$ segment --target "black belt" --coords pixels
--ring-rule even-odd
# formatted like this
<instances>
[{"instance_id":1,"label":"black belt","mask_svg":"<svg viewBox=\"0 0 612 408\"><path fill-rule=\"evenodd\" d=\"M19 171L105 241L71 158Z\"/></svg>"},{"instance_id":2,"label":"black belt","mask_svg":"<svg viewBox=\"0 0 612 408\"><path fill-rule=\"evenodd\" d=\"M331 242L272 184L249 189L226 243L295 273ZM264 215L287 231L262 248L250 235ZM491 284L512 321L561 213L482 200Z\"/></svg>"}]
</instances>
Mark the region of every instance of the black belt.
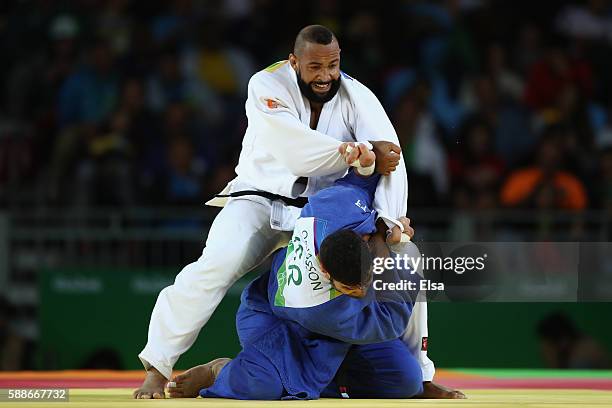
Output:
<instances>
[{"instance_id":1,"label":"black belt","mask_svg":"<svg viewBox=\"0 0 612 408\"><path fill-rule=\"evenodd\" d=\"M236 197L247 196L251 195L260 196L272 200L279 200L283 201L287 205L296 207L301 208L305 206L308 202L308 198L304 197L292 198L264 191L250 190L245 190L231 193L227 195L216 195L215 197L223 198L232 197Z\"/></svg>"}]
</instances>

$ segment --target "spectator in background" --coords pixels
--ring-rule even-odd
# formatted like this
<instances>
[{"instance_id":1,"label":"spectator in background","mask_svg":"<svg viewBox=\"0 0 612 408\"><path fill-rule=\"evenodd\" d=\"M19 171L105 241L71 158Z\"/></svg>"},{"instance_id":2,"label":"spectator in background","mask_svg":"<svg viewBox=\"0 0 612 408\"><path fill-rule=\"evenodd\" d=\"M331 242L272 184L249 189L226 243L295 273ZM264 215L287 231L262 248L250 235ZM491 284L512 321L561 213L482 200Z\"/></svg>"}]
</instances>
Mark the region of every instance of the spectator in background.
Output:
<instances>
[{"instance_id":1,"label":"spectator in background","mask_svg":"<svg viewBox=\"0 0 612 408\"><path fill-rule=\"evenodd\" d=\"M140 194L145 203L149 205L163 205L168 195L159 193L159 186L165 184L172 167L168 156L171 145L178 139L185 139L189 141L189 145L197 149L197 138L199 134L197 123L193 118L192 112L184 103L174 103L169 105L164 112L159 137L147 141L146 148L142 153L142 158L138 165L139 171L137 175ZM202 159L201 167L205 170L209 168L209 163Z\"/></svg>"},{"instance_id":2,"label":"spectator in background","mask_svg":"<svg viewBox=\"0 0 612 408\"><path fill-rule=\"evenodd\" d=\"M105 40L113 51L116 56L121 56L127 52L131 45L131 38L132 32L131 27L133 22L131 16L126 12L129 5L129 0L110 0L101 3L102 9L96 16L95 27L95 33Z\"/></svg>"},{"instance_id":3,"label":"spectator in background","mask_svg":"<svg viewBox=\"0 0 612 408\"><path fill-rule=\"evenodd\" d=\"M410 182L409 187L410 207L427 207L439 205L446 197L449 187L445 150L436 133L436 125L427 109L430 89L427 83L419 80L401 99L393 116L393 123L403 150L403 154Z\"/></svg>"},{"instance_id":4,"label":"spectator in background","mask_svg":"<svg viewBox=\"0 0 612 408\"><path fill-rule=\"evenodd\" d=\"M144 85L140 79L134 78L127 78L122 85L122 93L120 102L115 114L124 116L126 120L126 126L123 133L124 140L129 150L129 154L136 164L140 164L144 158L147 146L160 140L160 135L158 115L147 107Z\"/></svg>"},{"instance_id":5,"label":"spectator in background","mask_svg":"<svg viewBox=\"0 0 612 408\"><path fill-rule=\"evenodd\" d=\"M453 186L462 186L456 192L460 195L456 197L458 206L476 209L489 209L498 207L496 193L501 183L505 168L503 160L493 150L493 133L491 127L483 121L476 118L467 122L464 126L463 134L460 140L462 141L451 155L448 164Z\"/></svg>"},{"instance_id":6,"label":"spectator in background","mask_svg":"<svg viewBox=\"0 0 612 408\"><path fill-rule=\"evenodd\" d=\"M524 82L522 78L509 67L506 52L501 44L497 43L493 43L488 46L486 53L485 69L488 75L493 81L500 95L500 98L504 101L520 102L524 93Z\"/></svg>"},{"instance_id":7,"label":"spectator in background","mask_svg":"<svg viewBox=\"0 0 612 408\"><path fill-rule=\"evenodd\" d=\"M59 91L57 104L59 132L54 146L50 165L48 189L48 198L54 203L66 202L67 188L71 187L72 177L65 181L65 177L78 163L78 157L87 147L90 142L99 136L100 126L108 121L117 104L120 90L120 76L114 64L114 55L108 44L103 40L97 39L89 51L87 61L67 78Z\"/></svg>"},{"instance_id":8,"label":"spectator in background","mask_svg":"<svg viewBox=\"0 0 612 408\"><path fill-rule=\"evenodd\" d=\"M555 28L571 41L571 49L581 53L585 56L592 68L595 82L594 96L597 101L605 104L610 103L612 92L612 78L609 74L612 70L612 56L609 48L612 43L612 26L611 3L606 0L590 0L581 2L571 2L579 4L567 4L557 15L554 22Z\"/></svg>"},{"instance_id":9,"label":"spectator in background","mask_svg":"<svg viewBox=\"0 0 612 408\"><path fill-rule=\"evenodd\" d=\"M172 0L162 3L162 8L156 16L152 20L150 24L150 30L154 41L163 46L171 43L175 41L183 41L188 39L188 28L193 21L191 21L196 14L194 8L194 2L191 0Z\"/></svg>"},{"instance_id":10,"label":"spectator in background","mask_svg":"<svg viewBox=\"0 0 612 408\"><path fill-rule=\"evenodd\" d=\"M120 75L114 65L114 53L106 41L99 39L91 46L87 63L81 67L67 78L59 92L58 107L59 123L62 128L84 124L98 124L109 118L110 114L116 106L119 92Z\"/></svg>"},{"instance_id":11,"label":"spectator in background","mask_svg":"<svg viewBox=\"0 0 612 408\"><path fill-rule=\"evenodd\" d=\"M178 137L171 140L168 147L166 162L167 169L164 182L165 202L171 205L182 205L193 206L200 205L205 199L203 185L205 167L203 162L195 156L195 150L192 142L187 137Z\"/></svg>"},{"instance_id":12,"label":"spectator in background","mask_svg":"<svg viewBox=\"0 0 612 408\"><path fill-rule=\"evenodd\" d=\"M112 115L109 121L101 125L88 127L85 134L87 141L79 155L76 166L76 176L74 192L70 195L75 200L74 204L84 207L99 205L107 205L120 206L130 203L132 194L131 190L129 168L126 162L129 151L129 146L126 135L128 128L129 118L125 113L118 111Z\"/></svg>"},{"instance_id":13,"label":"spectator in background","mask_svg":"<svg viewBox=\"0 0 612 408\"><path fill-rule=\"evenodd\" d=\"M551 368L576 369L606 369L611 367L611 360L608 353L599 342L579 330L568 316L561 312L556 312L547 316L538 323L537 332L540 339L541 352L547 367Z\"/></svg>"},{"instance_id":14,"label":"spectator in background","mask_svg":"<svg viewBox=\"0 0 612 408\"><path fill-rule=\"evenodd\" d=\"M421 67L427 75L442 73L449 80L450 88L456 90L464 75L476 71L478 58L476 48L469 32L462 18L465 10L471 5L456 1L447 1L443 2L411 2L406 7L408 24L412 26L416 35L420 40L420 57Z\"/></svg>"},{"instance_id":15,"label":"spectator in background","mask_svg":"<svg viewBox=\"0 0 612 408\"><path fill-rule=\"evenodd\" d=\"M191 107L195 112L209 122L216 123L222 116L220 102L212 91L201 81L185 76L181 70L180 63L180 56L175 46L168 46L162 50L157 61L156 68L147 81L147 103L153 111L159 113L164 111L168 105L175 103L184 103Z\"/></svg>"},{"instance_id":16,"label":"spectator in background","mask_svg":"<svg viewBox=\"0 0 612 408\"><path fill-rule=\"evenodd\" d=\"M536 161L533 165L513 171L509 176L501 191L501 202L505 207L520 208L583 210L587 205L587 196L582 182L573 174L561 169L564 157L561 143L554 134L549 133L542 136L536 155Z\"/></svg>"},{"instance_id":17,"label":"spectator in background","mask_svg":"<svg viewBox=\"0 0 612 408\"><path fill-rule=\"evenodd\" d=\"M121 97L118 107L112 115L110 120L99 126L94 127L83 152L83 157L79 160L77 168L77 202L82 205L109 205L124 206L134 203L136 199L134 190L135 184L133 166L141 164L145 159L147 151L146 146L158 142L160 138L156 117L146 108L143 85L139 79L130 78L124 81L122 86Z\"/></svg>"},{"instance_id":18,"label":"spectator in background","mask_svg":"<svg viewBox=\"0 0 612 408\"><path fill-rule=\"evenodd\" d=\"M562 96L568 86L574 86L577 92L585 96L591 96L593 89L593 81L591 69L588 63L582 60L570 57L565 49L566 43L561 38L552 38L547 48L543 57L530 68L524 95L525 102L530 108L546 117L548 111Z\"/></svg>"},{"instance_id":19,"label":"spectator in background","mask_svg":"<svg viewBox=\"0 0 612 408\"><path fill-rule=\"evenodd\" d=\"M505 95L499 87L502 81L499 77L495 77L485 73L474 78L464 84L461 101L466 111L466 122L481 121L490 128L493 138L491 142L493 150L506 162L512 165L518 162L534 148L536 141L531 131L529 112L525 109L510 95ZM501 75L493 71L494 75ZM507 89L506 92L514 92Z\"/></svg>"},{"instance_id":20,"label":"spectator in background","mask_svg":"<svg viewBox=\"0 0 612 408\"><path fill-rule=\"evenodd\" d=\"M377 76L385 58L384 51L381 46L381 37L380 20L375 17L372 13L365 11L361 11L353 16L347 23L346 32L342 37L343 43L343 47L350 50L347 54L343 53L342 57L344 69L352 76L360 78L363 83L370 85L376 83Z\"/></svg>"},{"instance_id":21,"label":"spectator in background","mask_svg":"<svg viewBox=\"0 0 612 408\"><path fill-rule=\"evenodd\" d=\"M53 113L51 108L58 90L65 80L72 72L78 56L78 50L77 37L79 33L79 27L75 18L69 15L59 15L51 21L48 31L48 45L44 51L31 53L27 59L15 63L8 77L6 93L8 113L16 119L28 119L39 118L48 120Z\"/></svg>"},{"instance_id":22,"label":"spectator in background","mask_svg":"<svg viewBox=\"0 0 612 408\"><path fill-rule=\"evenodd\" d=\"M246 92L248 81L255 70L249 55L241 49L230 45L227 41L228 36L224 35L224 28L222 20L211 20L202 22L198 48L186 54L184 61L186 72L190 77L203 83L217 95L226 98L242 98Z\"/></svg>"},{"instance_id":23,"label":"spectator in background","mask_svg":"<svg viewBox=\"0 0 612 408\"><path fill-rule=\"evenodd\" d=\"M516 43L516 47L512 50L514 57L515 65L519 74L523 77L527 77L529 71L536 61L539 60L543 52L542 47L542 33L537 24L527 21L518 29L518 37Z\"/></svg>"}]
</instances>

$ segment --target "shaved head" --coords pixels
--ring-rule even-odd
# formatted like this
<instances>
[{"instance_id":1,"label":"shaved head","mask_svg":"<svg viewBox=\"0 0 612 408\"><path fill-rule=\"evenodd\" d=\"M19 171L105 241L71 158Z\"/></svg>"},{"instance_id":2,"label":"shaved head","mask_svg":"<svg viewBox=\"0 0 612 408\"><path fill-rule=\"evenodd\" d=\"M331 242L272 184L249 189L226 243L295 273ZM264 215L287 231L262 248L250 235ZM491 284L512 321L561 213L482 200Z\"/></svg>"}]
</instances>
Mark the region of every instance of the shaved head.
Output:
<instances>
[{"instance_id":1,"label":"shaved head","mask_svg":"<svg viewBox=\"0 0 612 408\"><path fill-rule=\"evenodd\" d=\"M298 34L295 41L293 53L299 57L308 44L330 45L333 41L337 43L337 39L331 30L321 25L310 25L303 28Z\"/></svg>"},{"instance_id":2,"label":"shaved head","mask_svg":"<svg viewBox=\"0 0 612 408\"><path fill-rule=\"evenodd\" d=\"M340 88L340 49L337 39L329 29L320 25L311 25L302 29L298 34L295 41L293 53L289 54L289 61L297 76L297 81L302 93L311 103L322 104L332 99Z\"/></svg>"}]
</instances>

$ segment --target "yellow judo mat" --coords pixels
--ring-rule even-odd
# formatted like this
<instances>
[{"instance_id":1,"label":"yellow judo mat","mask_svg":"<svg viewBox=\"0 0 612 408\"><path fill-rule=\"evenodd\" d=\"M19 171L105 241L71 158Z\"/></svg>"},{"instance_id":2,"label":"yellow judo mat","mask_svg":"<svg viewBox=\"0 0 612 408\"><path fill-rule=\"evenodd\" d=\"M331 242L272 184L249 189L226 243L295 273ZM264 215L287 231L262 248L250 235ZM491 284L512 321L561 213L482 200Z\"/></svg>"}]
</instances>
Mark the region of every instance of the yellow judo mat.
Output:
<instances>
[{"instance_id":1,"label":"yellow judo mat","mask_svg":"<svg viewBox=\"0 0 612 408\"><path fill-rule=\"evenodd\" d=\"M314 407L319 408L385 407L420 406L431 408L458 406L463 408L472 407L539 407L546 408L579 406L584 408L591 407L612 407L612 391L594 390L506 389L464 390L469 399L463 400L451 400L393 399L389 400L325 399L313 401L241 401L218 399L177 399L155 400L132 400L130 389L72 389L69 402L0 402L0 408L9 407L34 408L68 406L74 408L96 407L101 408L131 408L148 406L168 408L206 407L215 408L245 407L302 408Z\"/></svg>"},{"instance_id":2,"label":"yellow judo mat","mask_svg":"<svg viewBox=\"0 0 612 408\"><path fill-rule=\"evenodd\" d=\"M381 399L323 399L312 401L241 401L222 399L188 399L132 400L132 391L143 381L143 371L104 371L0 372L0 396L10 389L68 389L69 402L9 401L4 397L0 398L0 408L17 407L30 407L34 408L67 406L73 408L96 407L100 408L141 407L207 407L216 408L239 407L290 407L295 408L322 407L386 407L421 406L431 408L456 406L467 407L540 407L544 408L565 407L612 407L612 371L596 370L532 370L510 369L437 369L436 382L461 390L468 396L467 400Z\"/></svg>"}]
</instances>

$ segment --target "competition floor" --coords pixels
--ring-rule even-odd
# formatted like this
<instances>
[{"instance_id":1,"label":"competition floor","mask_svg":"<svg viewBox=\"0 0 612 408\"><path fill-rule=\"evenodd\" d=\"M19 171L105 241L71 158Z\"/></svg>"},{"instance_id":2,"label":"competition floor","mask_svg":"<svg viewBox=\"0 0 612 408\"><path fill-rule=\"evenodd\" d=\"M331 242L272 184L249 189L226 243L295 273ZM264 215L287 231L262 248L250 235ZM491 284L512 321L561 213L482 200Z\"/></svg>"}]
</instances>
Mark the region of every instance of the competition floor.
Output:
<instances>
[{"instance_id":1,"label":"competition floor","mask_svg":"<svg viewBox=\"0 0 612 408\"><path fill-rule=\"evenodd\" d=\"M0 389L17 388L70 388L70 402L65 405L75 408L86 407L133 408L137 404L153 404L157 407L171 408L176 407L206 406L215 408L259 406L294 407L395 407L420 404L429 408L446 407L453 405L464 407L544 407L548 408L576 406L587 407L612 407L612 371L577 371L533 370L472 370L468 369L446 370L437 370L436 381L462 390L468 395L468 400L344 400L326 399L302 402L291 401L283 402L271 402L239 401L215 399L165 400L131 400L131 390L139 385L143 375L141 371L70 371L48 372L0 372ZM0 408L12 406L24 408L28 407L59 406L63 403L23 402L0 402Z\"/></svg>"}]
</instances>

